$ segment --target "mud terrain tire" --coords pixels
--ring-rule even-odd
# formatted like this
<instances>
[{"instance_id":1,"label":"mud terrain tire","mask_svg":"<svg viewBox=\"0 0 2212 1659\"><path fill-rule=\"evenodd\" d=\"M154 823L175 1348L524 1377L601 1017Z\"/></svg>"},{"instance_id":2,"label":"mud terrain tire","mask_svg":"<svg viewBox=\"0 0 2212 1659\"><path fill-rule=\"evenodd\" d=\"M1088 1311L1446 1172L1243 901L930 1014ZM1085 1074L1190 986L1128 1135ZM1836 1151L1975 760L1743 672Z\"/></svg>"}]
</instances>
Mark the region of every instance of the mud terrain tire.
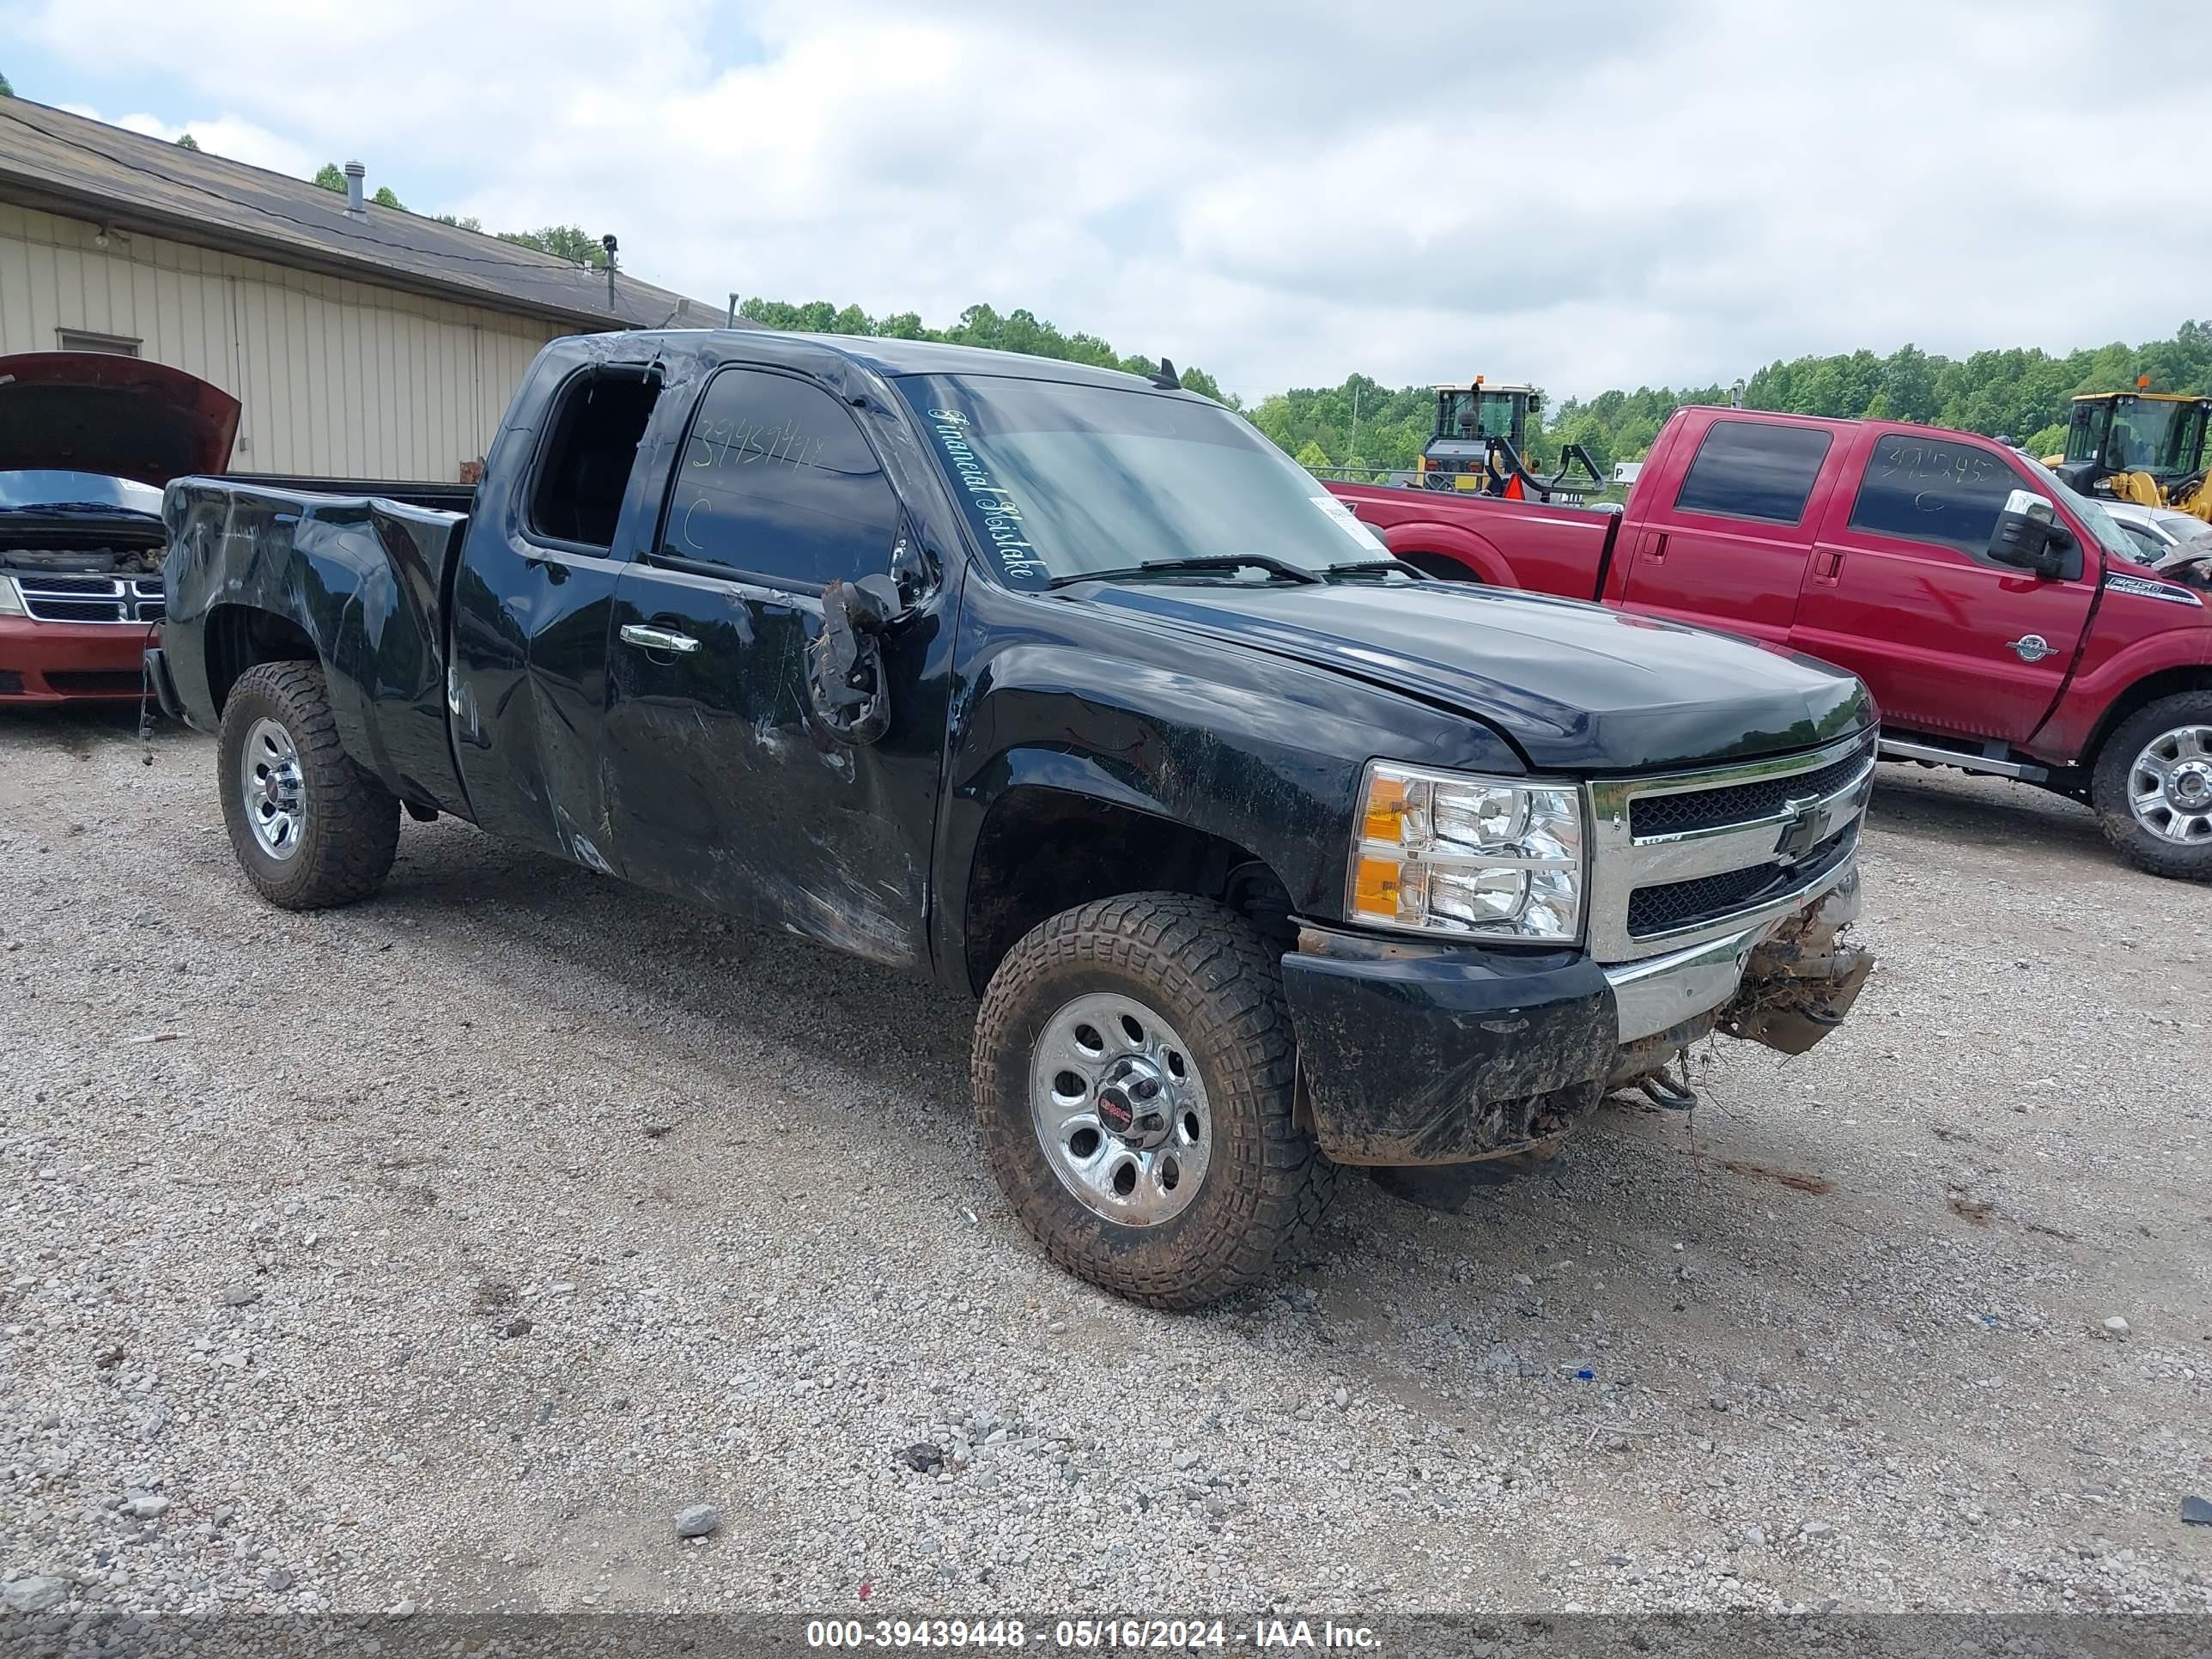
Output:
<instances>
[{"instance_id":1,"label":"mud terrain tire","mask_svg":"<svg viewBox=\"0 0 2212 1659\"><path fill-rule=\"evenodd\" d=\"M320 668L313 663L285 661L260 664L240 677L227 697L218 736L218 779L226 823L235 857L247 878L264 898L283 908L305 910L345 905L375 890L394 863L398 829L398 799L343 754ZM284 811L248 781L256 772L265 777L273 760L285 774L284 799L296 806ZM263 810L285 821L271 830L256 828ZM252 767L246 759L249 742L257 746Z\"/></svg>"},{"instance_id":2,"label":"mud terrain tire","mask_svg":"<svg viewBox=\"0 0 2212 1659\"><path fill-rule=\"evenodd\" d=\"M1054 1263L1090 1283L1149 1305L1176 1310L1200 1309L1259 1280L1294 1255L1333 1197L1337 1171L1292 1120L1296 1047L1275 953L1244 919L1220 904L1169 892L1121 896L1060 913L1034 928L1006 955L986 991L975 1034L972 1076L981 1145L993 1174L1014 1211ZM1182 1195L1179 1211L1145 1224L1130 1224L1104 1213L1069 1183L1067 1155L1048 1151L1035 1103L1036 1049L1049 1029L1086 1000L1152 1010L1179 1046L1171 1063L1194 1069L1205 1097L1206 1161L1194 1194ZM1101 1158L1120 1158L1115 1141L1094 1132Z\"/></svg>"}]
</instances>

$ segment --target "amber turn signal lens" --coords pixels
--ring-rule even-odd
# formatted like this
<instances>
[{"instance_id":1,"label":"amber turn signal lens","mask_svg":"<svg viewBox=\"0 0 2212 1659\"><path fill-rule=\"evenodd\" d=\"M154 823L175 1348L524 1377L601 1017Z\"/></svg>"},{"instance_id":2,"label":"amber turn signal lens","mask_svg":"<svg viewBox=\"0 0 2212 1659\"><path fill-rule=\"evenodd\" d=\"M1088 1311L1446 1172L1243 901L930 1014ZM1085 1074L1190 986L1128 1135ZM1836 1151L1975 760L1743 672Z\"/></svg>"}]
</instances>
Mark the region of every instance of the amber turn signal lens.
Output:
<instances>
[{"instance_id":1,"label":"amber turn signal lens","mask_svg":"<svg viewBox=\"0 0 2212 1659\"><path fill-rule=\"evenodd\" d=\"M1376 776L1368 789L1362 839L1396 845L1401 841L1401 827L1407 808L1408 788L1406 781L1383 775Z\"/></svg>"},{"instance_id":2,"label":"amber turn signal lens","mask_svg":"<svg viewBox=\"0 0 2212 1659\"><path fill-rule=\"evenodd\" d=\"M1401 908L1402 866L1398 860L1363 855L1358 862L1354 905L1358 915L1378 920L1397 921Z\"/></svg>"}]
</instances>

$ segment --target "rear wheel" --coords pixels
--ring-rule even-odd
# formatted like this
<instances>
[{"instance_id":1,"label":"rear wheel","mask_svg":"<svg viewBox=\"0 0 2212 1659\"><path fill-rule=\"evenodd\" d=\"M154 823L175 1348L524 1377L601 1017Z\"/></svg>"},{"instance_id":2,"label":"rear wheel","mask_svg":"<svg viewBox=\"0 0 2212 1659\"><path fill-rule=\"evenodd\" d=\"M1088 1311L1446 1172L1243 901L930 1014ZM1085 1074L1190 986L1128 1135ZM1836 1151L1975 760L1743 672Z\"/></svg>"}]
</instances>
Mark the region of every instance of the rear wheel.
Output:
<instances>
[{"instance_id":1,"label":"rear wheel","mask_svg":"<svg viewBox=\"0 0 2212 1659\"><path fill-rule=\"evenodd\" d=\"M396 855L398 817L398 799L347 758L338 739L322 672L309 662L277 662L258 665L239 678L226 701L218 742L218 775L226 822L235 857L248 879L265 899L284 908L307 909L342 905L364 896L381 884Z\"/></svg>"},{"instance_id":2,"label":"rear wheel","mask_svg":"<svg viewBox=\"0 0 2212 1659\"><path fill-rule=\"evenodd\" d=\"M2137 712L2112 732L2099 753L2091 778L2091 802L2106 837L2127 860L2152 873L2185 879L2212 880L2212 691L2191 691L2162 699Z\"/></svg>"},{"instance_id":3,"label":"rear wheel","mask_svg":"<svg viewBox=\"0 0 2212 1659\"><path fill-rule=\"evenodd\" d=\"M974 1085L981 1146L994 1177L1018 1214L1056 1264L1094 1285L1153 1305L1178 1310L1206 1306L1266 1275L1319 1219L1334 1189L1335 1171L1292 1121L1295 1045L1274 955L1247 921L1223 906L1179 894L1121 896L1060 913L1025 935L1001 964L986 993L975 1039Z\"/></svg>"}]
</instances>

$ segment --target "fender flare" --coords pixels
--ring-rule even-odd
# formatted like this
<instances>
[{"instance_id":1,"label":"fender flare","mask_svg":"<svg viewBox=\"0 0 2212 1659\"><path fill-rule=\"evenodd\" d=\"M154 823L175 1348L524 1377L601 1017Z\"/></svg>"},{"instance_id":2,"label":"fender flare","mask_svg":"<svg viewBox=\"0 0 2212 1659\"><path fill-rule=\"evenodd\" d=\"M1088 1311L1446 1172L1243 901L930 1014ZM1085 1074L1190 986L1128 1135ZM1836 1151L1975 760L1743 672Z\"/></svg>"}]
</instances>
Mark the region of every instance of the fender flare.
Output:
<instances>
[{"instance_id":1,"label":"fender flare","mask_svg":"<svg viewBox=\"0 0 2212 1659\"><path fill-rule=\"evenodd\" d=\"M1522 586L1504 555L1488 539L1460 526L1431 520L1413 520L1389 526L1381 533L1391 554L1402 558L1408 554L1428 554L1445 558L1468 568L1481 583L1515 589Z\"/></svg>"},{"instance_id":2,"label":"fender flare","mask_svg":"<svg viewBox=\"0 0 2212 1659\"><path fill-rule=\"evenodd\" d=\"M2212 679L2212 629L2196 628L2160 632L2132 642L2087 676L2075 679L2062 692L2043 726L2021 747L2032 756L2063 765L2094 765L2094 749L2116 724L2115 713L2142 683L2164 675L2194 670Z\"/></svg>"}]
</instances>

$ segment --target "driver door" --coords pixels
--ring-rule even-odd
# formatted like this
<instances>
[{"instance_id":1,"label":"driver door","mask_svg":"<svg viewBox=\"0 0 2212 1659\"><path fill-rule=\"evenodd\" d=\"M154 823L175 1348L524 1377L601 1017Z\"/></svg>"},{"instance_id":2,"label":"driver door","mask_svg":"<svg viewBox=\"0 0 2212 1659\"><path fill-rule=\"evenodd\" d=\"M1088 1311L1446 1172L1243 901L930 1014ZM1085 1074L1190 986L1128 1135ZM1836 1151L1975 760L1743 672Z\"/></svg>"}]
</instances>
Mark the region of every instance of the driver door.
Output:
<instances>
[{"instance_id":1,"label":"driver door","mask_svg":"<svg viewBox=\"0 0 2212 1659\"><path fill-rule=\"evenodd\" d=\"M810 380L784 371L729 366L709 380L674 463L658 542L616 582L606 722L605 808L620 872L635 881L787 927L865 957L903 967L921 960L933 796L906 779L917 700L898 697L928 629L902 625L882 643L893 696L892 730L874 744L842 741L817 715L810 702L808 649L823 631L823 587L889 571L902 526L901 507L861 429L841 399Z\"/></svg>"},{"instance_id":2,"label":"driver door","mask_svg":"<svg viewBox=\"0 0 2212 1659\"><path fill-rule=\"evenodd\" d=\"M1856 672L1875 693L1886 726L1979 741L2024 743L2040 725L2066 682L2094 600L2101 567L2097 544L2080 526L2060 518L2079 543L2070 576L2052 580L1995 562L1988 551L1998 514L2016 487L2043 492L1996 449L1915 432L1875 430L1857 439L1856 491L1838 492L1817 538L1789 638L1792 647Z\"/></svg>"}]
</instances>

